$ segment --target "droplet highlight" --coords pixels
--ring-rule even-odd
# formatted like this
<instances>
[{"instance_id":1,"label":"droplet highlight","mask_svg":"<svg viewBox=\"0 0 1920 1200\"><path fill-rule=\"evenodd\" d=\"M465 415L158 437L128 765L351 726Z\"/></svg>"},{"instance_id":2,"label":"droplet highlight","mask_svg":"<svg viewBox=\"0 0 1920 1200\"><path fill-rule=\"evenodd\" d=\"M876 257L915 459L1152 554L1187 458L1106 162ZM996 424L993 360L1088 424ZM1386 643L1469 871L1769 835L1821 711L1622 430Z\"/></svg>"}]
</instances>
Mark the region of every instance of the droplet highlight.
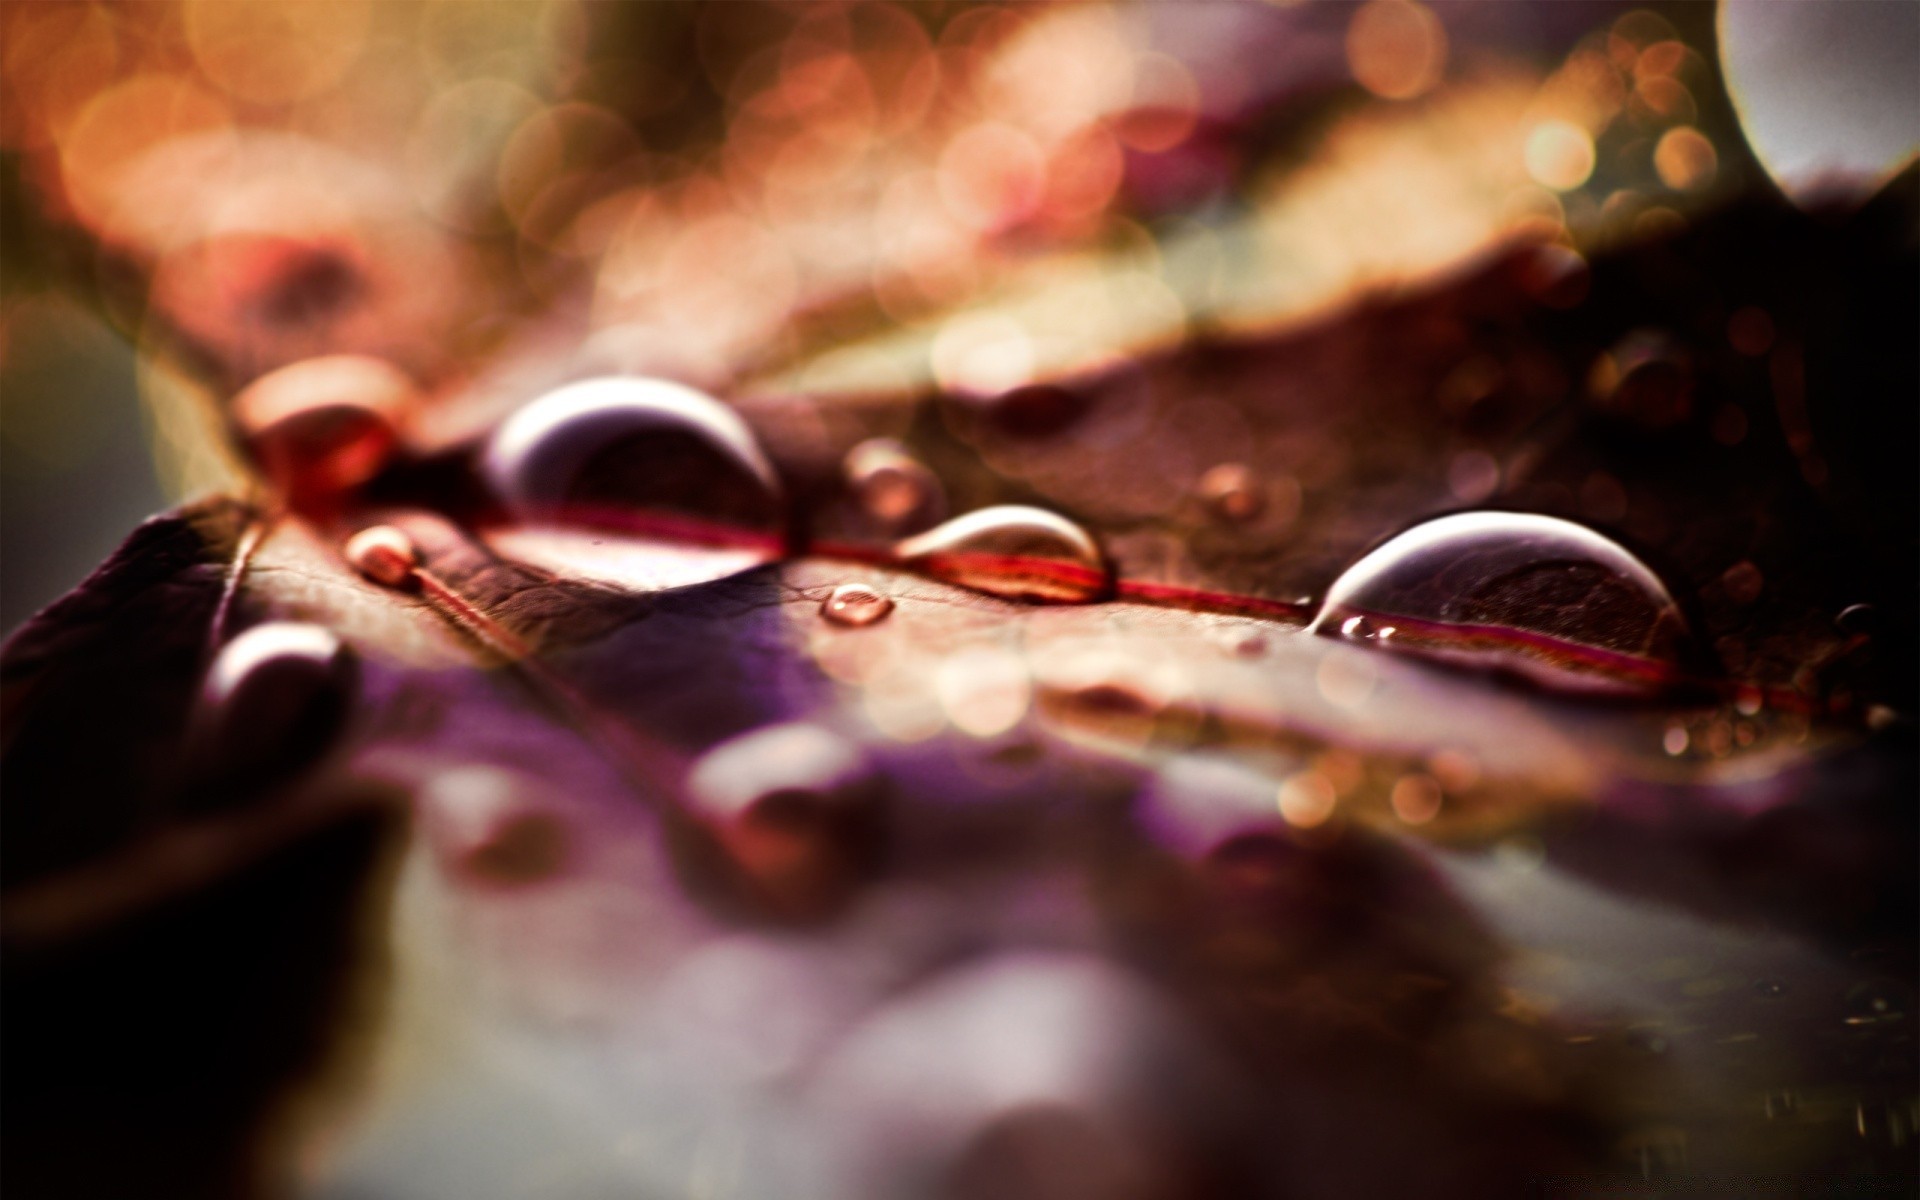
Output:
<instances>
[{"instance_id":1,"label":"droplet highlight","mask_svg":"<svg viewBox=\"0 0 1920 1200\"><path fill-rule=\"evenodd\" d=\"M1311 627L1314 632L1469 666L1498 669L1577 690L1620 691L1655 687L1678 675L1686 634L1685 621L1667 588L1653 571L1624 548L1595 531L1561 519L1532 514L1483 512L1444 516L1406 531L1362 558L1335 581Z\"/></svg>"},{"instance_id":2,"label":"droplet highlight","mask_svg":"<svg viewBox=\"0 0 1920 1200\"><path fill-rule=\"evenodd\" d=\"M1250 468L1240 463L1223 463L1210 468L1199 479L1196 491L1201 500L1217 519L1234 523L1245 523L1258 518L1266 507L1266 497L1258 479Z\"/></svg>"},{"instance_id":3,"label":"droplet highlight","mask_svg":"<svg viewBox=\"0 0 1920 1200\"><path fill-rule=\"evenodd\" d=\"M198 718L202 750L217 775L250 786L295 773L318 759L334 743L345 724L358 685L357 661L348 646L332 631L311 623L275 621L248 628L221 647L203 681Z\"/></svg>"},{"instance_id":4,"label":"droplet highlight","mask_svg":"<svg viewBox=\"0 0 1920 1200\"><path fill-rule=\"evenodd\" d=\"M377 525L361 530L348 540L343 550L344 557L354 569L369 580L386 587L400 587L410 583L420 560L418 548L411 536L397 527L389 525Z\"/></svg>"},{"instance_id":5,"label":"droplet highlight","mask_svg":"<svg viewBox=\"0 0 1920 1200\"><path fill-rule=\"evenodd\" d=\"M1112 590L1112 573L1097 543L1085 529L1056 513L1025 506L1007 505L975 510L898 544L895 552L906 564L949 582L1003 598L1046 603L1086 603L1102 598Z\"/></svg>"},{"instance_id":6,"label":"droplet highlight","mask_svg":"<svg viewBox=\"0 0 1920 1200\"><path fill-rule=\"evenodd\" d=\"M699 538L775 529L783 518L782 489L772 466L743 420L721 402L692 388L662 380L610 376L573 383L547 393L514 413L497 429L485 452L483 468L490 485L517 516Z\"/></svg>"},{"instance_id":7,"label":"droplet highlight","mask_svg":"<svg viewBox=\"0 0 1920 1200\"><path fill-rule=\"evenodd\" d=\"M756 730L715 747L696 763L687 781L688 810L705 825L752 896L775 913L795 918L818 917L839 906L873 864L879 848L880 778L868 756L841 735L815 725L797 723Z\"/></svg>"},{"instance_id":8,"label":"droplet highlight","mask_svg":"<svg viewBox=\"0 0 1920 1200\"><path fill-rule=\"evenodd\" d=\"M888 438L875 438L859 443L848 452L843 465L845 480L861 511L884 528L898 532L937 521L945 512L944 492L936 476L898 442Z\"/></svg>"},{"instance_id":9,"label":"droplet highlight","mask_svg":"<svg viewBox=\"0 0 1920 1200\"><path fill-rule=\"evenodd\" d=\"M880 621L892 612L895 603L891 598L868 585L859 583L849 583L837 586L822 603L821 616L833 624L851 627L864 627Z\"/></svg>"},{"instance_id":10,"label":"droplet highlight","mask_svg":"<svg viewBox=\"0 0 1920 1200\"><path fill-rule=\"evenodd\" d=\"M408 409L419 400L418 388L404 373L382 360L356 355L335 355L296 362L259 377L233 397L229 416L245 449L294 509L305 512L328 509L341 495L368 481L389 461L398 443L397 427Z\"/></svg>"}]
</instances>

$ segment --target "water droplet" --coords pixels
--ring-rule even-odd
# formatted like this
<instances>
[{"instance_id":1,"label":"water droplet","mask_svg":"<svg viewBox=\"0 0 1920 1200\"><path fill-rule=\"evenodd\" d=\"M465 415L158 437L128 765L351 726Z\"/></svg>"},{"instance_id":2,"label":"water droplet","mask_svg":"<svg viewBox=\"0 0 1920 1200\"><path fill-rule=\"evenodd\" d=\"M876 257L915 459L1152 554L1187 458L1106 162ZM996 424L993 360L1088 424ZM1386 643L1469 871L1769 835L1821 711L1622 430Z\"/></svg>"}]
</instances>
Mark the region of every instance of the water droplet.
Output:
<instances>
[{"instance_id":1,"label":"water droplet","mask_svg":"<svg viewBox=\"0 0 1920 1200\"><path fill-rule=\"evenodd\" d=\"M1024 438L1044 438L1059 434L1080 422L1092 408L1091 397L1081 388L1049 383L1019 386L976 403L993 429L1005 435Z\"/></svg>"},{"instance_id":2,"label":"water droplet","mask_svg":"<svg viewBox=\"0 0 1920 1200\"><path fill-rule=\"evenodd\" d=\"M213 769L226 778L252 784L293 773L314 761L332 744L345 723L357 685L357 663L351 651L333 632L312 623L270 622L247 629L220 648L203 683L199 716L202 744Z\"/></svg>"},{"instance_id":3,"label":"water droplet","mask_svg":"<svg viewBox=\"0 0 1920 1200\"><path fill-rule=\"evenodd\" d=\"M1099 599L1112 588L1110 569L1093 538L1080 526L1054 513L1032 507L1008 505L975 510L898 544L895 551L905 562L936 577L986 593L1011 599L1061 603L1082 603Z\"/></svg>"},{"instance_id":4,"label":"water droplet","mask_svg":"<svg viewBox=\"0 0 1920 1200\"><path fill-rule=\"evenodd\" d=\"M873 764L857 746L835 733L815 725L791 724L753 731L713 748L695 766L688 779L689 808L709 829L757 899L790 916L817 916L835 906L872 865L879 849L880 778Z\"/></svg>"},{"instance_id":5,"label":"water droplet","mask_svg":"<svg viewBox=\"0 0 1920 1200\"><path fill-rule=\"evenodd\" d=\"M1670 677L1677 668L1685 632L1684 621L1668 590L1650 569L1622 547L1590 529L1556 518L1520 513L1482 512L1437 517L1392 539L1358 561L1335 581L1311 627L1315 631L1470 665L1499 667L1548 682L1586 689L1652 685ZM1380 627L1391 620L1392 638L1379 637Z\"/></svg>"},{"instance_id":6,"label":"water droplet","mask_svg":"<svg viewBox=\"0 0 1920 1200\"><path fill-rule=\"evenodd\" d=\"M1764 979L1755 982L1753 989L1756 996L1762 999L1777 999L1786 993L1786 986L1778 980Z\"/></svg>"},{"instance_id":7,"label":"water droplet","mask_svg":"<svg viewBox=\"0 0 1920 1200\"><path fill-rule=\"evenodd\" d=\"M1683 347L1671 336L1659 330L1637 330L1628 334L1595 361L1589 376L1589 393L1596 404L1604 411L1649 429L1662 430L1675 426L1690 414L1693 402L1694 376L1690 358Z\"/></svg>"},{"instance_id":8,"label":"water droplet","mask_svg":"<svg viewBox=\"0 0 1920 1200\"><path fill-rule=\"evenodd\" d=\"M846 482L864 512L885 527L898 531L938 520L945 512L944 490L932 472L892 439L876 438L859 443L849 451L843 465Z\"/></svg>"},{"instance_id":9,"label":"water droplet","mask_svg":"<svg viewBox=\"0 0 1920 1200\"><path fill-rule=\"evenodd\" d=\"M1677 723L1668 726L1663 736L1662 743L1663 749L1669 756L1678 757L1686 752L1690 744L1690 735L1685 726Z\"/></svg>"},{"instance_id":10,"label":"water droplet","mask_svg":"<svg viewBox=\"0 0 1920 1200\"><path fill-rule=\"evenodd\" d=\"M609 376L570 384L545 394L514 413L497 429L486 451L483 469L495 490L520 517L565 517L581 523L697 535L720 533L713 526L765 530L778 524L782 515L781 489L774 471L746 424L726 405L692 388L661 380Z\"/></svg>"},{"instance_id":11,"label":"water droplet","mask_svg":"<svg viewBox=\"0 0 1920 1200\"><path fill-rule=\"evenodd\" d=\"M1286 780L1279 789L1278 806L1282 817L1292 826L1303 829L1316 827L1327 821L1333 814L1337 804L1337 794L1331 781L1322 773L1316 770L1308 770L1297 773Z\"/></svg>"},{"instance_id":12,"label":"water droplet","mask_svg":"<svg viewBox=\"0 0 1920 1200\"><path fill-rule=\"evenodd\" d=\"M375 525L359 531L346 543L343 553L349 564L362 575L376 583L389 587L400 587L409 583L419 562L419 551L412 538L401 529L390 525Z\"/></svg>"},{"instance_id":13,"label":"water droplet","mask_svg":"<svg viewBox=\"0 0 1920 1200\"><path fill-rule=\"evenodd\" d=\"M1850 1026L1868 1026L1900 1022L1912 1008L1912 995L1905 989L1896 983L1871 981L1859 984L1848 991L1843 1002L1843 1022Z\"/></svg>"},{"instance_id":14,"label":"water droplet","mask_svg":"<svg viewBox=\"0 0 1920 1200\"><path fill-rule=\"evenodd\" d=\"M1750 561L1743 560L1730 567L1722 574L1720 582L1727 596L1733 603L1743 606L1750 605L1758 599L1764 590L1765 584L1764 576L1758 567Z\"/></svg>"},{"instance_id":15,"label":"water droplet","mask_svg":"<svg viewBox=\"0 0 1920 1200\"><path fill-rule=\"evenodd\" d=\"M397 443L396 426L419 396L416 387L404 373L381 360L355 355L335 355L301 361L260 376L233 398L230 416L246 449L296 510L306 512L327 508L340 495L366 482L386 464Z\"/></svg>"},{"instance_id":16,"label":"water droplet","mask_svg":"<svg viewBox=\"0 0 1920 1200\"><path fill-rule=\"evenodd\" d=\"M1204 504L1220 519L1233 522L1249 522L1260 516L1265 507L1265 496L1258 479L1247 466L1237 463L1223 463L1210 468L1200 478L1197 485L1197 494Z\"/></svg>"},{"instance_id":17,"label":"water droplet","mask_svg":"<svg viewBox=\"0 0 1920 1200\"><path fill-rule=\"evenodd\" d=\"M1870 636L1877 631L1879 623L1879 613L1872 604L1855 604L1842 609L1835 619L1836 627L1842 632L1851 636Z\"/></svg>"},{"instance_id":18,"label":"water droplet","mask_svg":"<svg viewBox=\"0 0 1920 1200\"><path fill-rule=\"evenodd\" d=\"M823 618L836 624L854 627L868 626L885 618L894 609L894 600L864 583L849 583L837 586L822 604L821 611Z\"/></svg>"},{"instance_id":19,"label":"water droplet","mask_svg":"<svg viewBox=\"0 0 1920 1200\"><path fill-rule=\"evenodd\" d=\"M467 766L440 773L421 789L420 804L429 841L444 866L470 881L499 886L518 886L539 882L561 873L571 853L569 828L562 816L534 798L531 783L507 771L488 766Z\"/></svg>"}]
</instances>

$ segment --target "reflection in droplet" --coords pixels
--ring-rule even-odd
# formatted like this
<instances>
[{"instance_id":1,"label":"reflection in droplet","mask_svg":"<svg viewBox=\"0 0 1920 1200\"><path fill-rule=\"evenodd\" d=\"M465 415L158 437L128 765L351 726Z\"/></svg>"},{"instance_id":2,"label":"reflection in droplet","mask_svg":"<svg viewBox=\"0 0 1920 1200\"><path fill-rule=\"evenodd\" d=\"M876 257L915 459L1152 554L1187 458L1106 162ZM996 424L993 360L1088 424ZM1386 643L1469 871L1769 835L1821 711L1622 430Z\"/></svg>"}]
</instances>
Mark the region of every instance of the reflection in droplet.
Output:
<instances>
[{"instance_id":1,"label":"reflection in droplet","mask_svg":"<svg viewBox=\"0 0 1920 1200\"><path fill-rule=\"evenodd\" d=\"M1054 513L1026 506L1006 505L976 510L898 544L895 552L910 565L947 581L1004 598L1057 603L1081 603L1099 599L1112 588L1110 569L1093 537L1078 525Z\"/></svg>"},{"instance_id":2,"label":"reflection in droplet","mask_svg":"<svg viewBox=\"0 0 1920 1200\"><path fill-rule=\"evenodd\" d=\"M1234 522L1245 522L1258 518L1265 506L1265 498L1258 479L1247 466L1237 463L1223 463L1209 469L1198 479L1197 494L1210 510L1221 519Z\"/></svg>"},{"instance_id":3,"label":"reflection in droplet","mask_svg":"<svg viewBox=\"0 0 1920 1200\"><path fill-rule=\"evenodd\" d=\"M782 512L781 489L773 469L744 422L721 402L686 386L661 380L611 377L572 383L548 393L514 413L495 433L485 455L485 472L496 491L519 516L552 516L563 511L575 520L624 528L665 524L690 535L717 524L763 530L778 523Z\"/></svg>"},{"instance_id":4,"label":"reflection in droplet","mask_svg":"<svg viewBox=\"0 0 1920 1200\"><path fill-rule=\"evenodd\" d=\"M1607 689L1659 683L1677 670L1686 625L1660 578L1624 548L1593 531L1564 520L1532 514L1481 512L1445 516L1414 527L1365 556L1333 583L1312 630L1470 665L1498 667L1566 686ZM1390 624L1392 637L1378 636Z\"/></svg>"},{"instance_id":5,"label":"reflection in droplet","mask_svg":"<svg viewBox=\"0 0 1920 1200\"><path fill-rule=\"evenodd\" d=\"M690 809L710 830L757 898L789 916L818 916L844 898L878 852L879 775L860 748L832 731L807 723L759 729L713 748L694 767L686 784Z\"/></svg>"},{"instance_id":6,"label":"reflection in droplet","mask_svg":"<svg viewBox=\"0 0 1920 1200\"><path fill-rule=\"evenodd\" d=\"M201 713L205 749L219 773L255 780L262 776L288 774L309 764L331 744L345 722L355 691L358 670L351 650L330 630L314 624L278 621L253 626L225 644L214 659L202 686Z\"/></svg>"},{"instance_id":7,"label":"reflection in droplet","mask_svg":"<svg viewBox=\"0 0 1920 1200\"><path fill-rule=\"evenodd\" d=\"M945 506L942 488L932 472L892 439L876 438L859 443L848 452L843 466L846 482L863 511L884 526L896 531L940 518Z\"/></svg>"},{"instance_id":8,"label":"reflection in droplet","mask_svg":"<svg viewBox=\"0 0 1920 1200\"><path fill-rule=\"evenodd\" d=\"M234 397L230 415L247 450L297 510L310 511L371 478L387 461L396 443L396 424L419 396L416 388L403 372L381 360L355 355L337 355L304 360L260 376Z\"/></svg>"},{"instance_id":9,"label":"reflection in droplet","mask_svg":"<svg viewBox=\"0 0 1920 1200\"><path fill-rule=\"evenodd\" d=\"M358 572L373 582L389 587L399 587L408 583L419 562L419 550L411 537L401 529L390 525L375 525L359 531L345 545L343 553L348 563Z\"/></svg>"},{"instance_id":10,"label":"reflection in droplet","mask_svg":"<svg viewBox=\"0 0 1920 1200\"><path fill-rule=\"evenodd\" d=\"M837 586L821 605L821 615L828 621L845 626L858 627L870 625L885 618L894 608L894 600L868 585L860 583L849 583Z\"/></svg>"}]
</instances>

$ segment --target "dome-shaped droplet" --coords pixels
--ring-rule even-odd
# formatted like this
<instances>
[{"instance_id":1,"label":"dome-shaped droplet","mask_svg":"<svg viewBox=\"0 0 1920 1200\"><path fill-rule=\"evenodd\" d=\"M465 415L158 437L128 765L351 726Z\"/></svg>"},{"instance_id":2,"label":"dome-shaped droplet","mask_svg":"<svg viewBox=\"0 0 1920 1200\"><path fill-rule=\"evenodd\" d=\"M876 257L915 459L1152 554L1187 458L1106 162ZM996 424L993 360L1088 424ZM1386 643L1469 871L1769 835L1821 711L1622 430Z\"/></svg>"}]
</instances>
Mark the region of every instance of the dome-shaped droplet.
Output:
<instances>
[{"instance_id":1,"label":"dome-shaped droplet","mask_svg":"<svg viewBox=\"0 0 1920 1200\"><path fill-rule=\"evenodd\" d=\"M333 632L312 623L270 622L249 628L222 646L203 681L199 717L201 744L211 770L223 778L255 784L293 774L315 760L334 742L346 720L357 686L357 663L351 651Z\"/></svg>"},{"instance_id":2,"label":"dome-shaped droplet","mask_svg":"<svg viewBox=\"0 0 1920 1200\"><path fill-rule=\"evenodd\" d=\"M571 383L548 393L517 411L497 429L486 451L484 469L495 491L520 517L558 517L623 529L665 521L668 528L724 526L762 530L778 524L782 513L781 489L774 471L746 424L731 409L697 390L664 380L612 377Z\"/></svg>"},{"instance_id":3,"label":"dome-shaped droplet","mask_svg":"<svg viewBox=\"0 0 1920 1200\"><path fill-rule=\"evenodd\" d=\"M848 583L837 586L822 604L821 612L824 619L836 624L859 628L884 619L894 608L894 600L865 583Z\"/></svg>"},{"instance_id":4,"label":"dome-shaped droplet","mask_svg":"<svg viewBox=\"0 0 1920 1200\"><path fill-rule=\"evenodd\" d=\"M421 788L418 804L428 841L442 865L469 883L496 886L519 886L541 882L562 873L573 853L570 827L559 810L542 800L530 782L506 770L476 764L439 773Z\"/></svg>"},{"instance_id":5,"label":"dome-shaped droplet","mask_svg":"<svg viewBox=\"0 0 1920 1200\"><path fill-rule=\"evenodd\" d=\"M875 438L859 443L848 452L843 465L846 482L862 511L882 526L896 532L923 526L944 516L945 500L939 480L899 443L891 439Z\"/></svg>"},{"instance_id":6,"label":"dome-shaped droplet","mask_svg":"<svg viewBox=\"0 0 1920 1200\"><path fill-rule=\"evenodd\" d=\"M1685 623L1668 590L1652 570L1622 547L1591 529L1560 519L1532 514L1480 512L1448 515L1412 528L1371 552L1335 580L1311 628L1316 632L1467 664L1515 671L1546 681L1580 688L1610 690L1654 685L1672 677L1680 663Z\"/></svg>"},{"instance_id":7,"label":"dome-shaped droplet","mask_svg":"<svg viewBox=\"0 0 1920 1200\"><path fill-rule=\"evenodd\" d=\"M1248 522L1259 516L1265 507L1265 495L1255 474L1245 465L1238 463L1224 463L1212 467L1199 478L1196 491L1200 499L1218 518L1232 522Z\"/></svg>"},{"instance_id":8,"label":"dome-shaped droplet","mask_svg":"<svg viewBox=\"0 0 1920 1200\"><path fill-rule=\"evenodd\" d=\"M1053 512L1025 506L1007 505L975 510L898 544L895 552L907 563L934 576L973 589L1006 598L1059 603L1083 603L1101 598L1112 588L1111 570L1091 535L1080 526Z\"/></svg>"},{"instance_id":9,"label":"dome-shaped droplet","mask_svg":"<svg viewBox=\"0 0 1920 1200\"><path fill-rule=\"evenodd\" d=\"M419 550L412 537L398 527L390 525L375 525L359 531L348 540L343 550L344 557L355 570L373 582L389 587L399 587L408 583L419 561Z\"/></svg>"},{"instance_id":10,"label":"dome-shaped droplet","mask_svg":"<svg viewBox=\"0 0 1920 1200\"><path fill-rule=\"evenodd\" d=\"M1661 430L1677 425L1692 412L1695 382L1691 359L1685 348L1670 335L1658 330L1638 330L1631 332L1595 360L1589 375L1589 392L1595 404L1605 412L1648 429Z\"/></svg>"},{"instance_id":11,"label":"dome-shaped droplet","mask_svg":"<svg viewBox=\"0 0 1920 1200\"><path fill-rule=\"evenodd\" d=\"M230 408L231 419L248 452L298 511L329 507L330 500L368 480L386 464L397 442L396 426L408 408L418 400L418 389L405 374L382 360L356 355L337 355L304 360L260 376L235 396Z\"/></svg>"},{"instance_id":12,"label":"dome-shaped droplet","mask_svg":"<svg viewBox=\"0 0 1920 1200\"><path fill-rule=\"evenodd\" d=\"M757 899L787 916L817 916L835 906L866 871L878 848L879 778L872 763L858 747L837 734L812 724L790 724L754 731L713 748L695 765L686 785L691 814L707 826Z\"/></svg>"}]
</instances>

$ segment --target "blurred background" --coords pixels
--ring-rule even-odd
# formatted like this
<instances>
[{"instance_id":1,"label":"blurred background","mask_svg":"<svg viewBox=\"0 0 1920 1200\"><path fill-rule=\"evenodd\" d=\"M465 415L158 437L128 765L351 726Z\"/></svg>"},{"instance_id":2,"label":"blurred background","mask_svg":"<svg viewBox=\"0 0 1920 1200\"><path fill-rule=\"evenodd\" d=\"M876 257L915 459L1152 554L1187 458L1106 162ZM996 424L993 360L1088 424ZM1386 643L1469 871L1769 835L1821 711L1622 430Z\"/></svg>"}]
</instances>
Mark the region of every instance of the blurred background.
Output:
<instances>
[{"instance_id":1,"label":"blurred background","mask_svg":"<svg viewBox=\"0 0 1920 1200\"><path fill-rule=\"evenodd\" d=\"M317 346L381 351L421 375L445 412L422 423L424 440L450 439L497 418L501 407L471 398L489 356L535 329L560 357L720 386L907 387L1046 372L1213 329L1271 329L1451 268L1519 238L1565 249L1541 269L1568 275L1596 248L1671 232L1736 196L1780 188L1798 199L1867 195L1911 156L1920 101L1915 6L1893 0L1842 5L1439 2L1105 5L466 2L17 4L6 7L0 183L0 625L9 628L75 583L138 519L231 476L207 461L208 430L176 412L181 381L221 392ZM779 369L805 355L819 369L803 379ZM952 319L991 296L989 319ZM863 347L819 367L826 347Z\"/></svg>"}]
</instances>

